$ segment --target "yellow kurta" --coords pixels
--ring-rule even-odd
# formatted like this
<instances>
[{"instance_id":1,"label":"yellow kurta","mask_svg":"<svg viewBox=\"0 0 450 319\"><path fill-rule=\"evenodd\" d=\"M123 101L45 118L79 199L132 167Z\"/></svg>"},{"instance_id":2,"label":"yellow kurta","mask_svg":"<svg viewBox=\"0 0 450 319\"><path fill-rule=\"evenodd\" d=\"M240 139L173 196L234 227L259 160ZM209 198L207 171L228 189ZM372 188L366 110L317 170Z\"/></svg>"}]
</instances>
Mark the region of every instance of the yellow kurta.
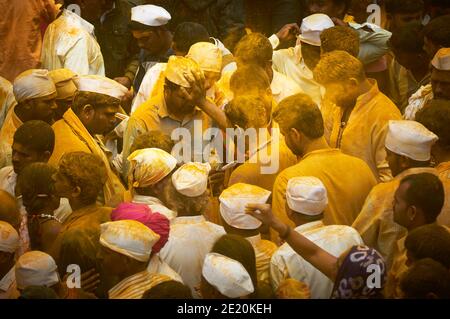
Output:
<instances>
[{"instance_id":1,"label":"yellow kurta","mask_svg":"<svg viewBox=\"0 0 450 319\"><path fill-rule=\"evenodd\" d=\"M445 162L440 164L435 168L438 172L440 178L444 185L445 191L446 196L445 197L444 209L438 217L437 222L438 220L438 224L450 227L450 162Z\"/></svg>"},{"instance_id":2,"label":"yellow kurta","mask_svg":"<svg viewBox=\"0 0 450 319\"><path fill-rule=\"evenodd\" d=\"M437 171L432 168L414 168L405 171L398 175L390 182L379 184L372 189L362 209L360 214L353 224L353 226L361 235L366 245L378 250L385 260L388 270L392 264L395 252L394 248L396 241L406 234L406 229L394 222L393 215L393 203L395 193L403 178L410 175L422 173L431 173L437 175Z\"/></svg>"},{"instance_id":3,"label":"yellow kurta","mask_svg":"<svg viewBox=\"0 0 450 319\"><path fill-rule=\"evenodd\" d=\"M119 283L111 289L110 289L108 293L109 299L141 299L145 292L161 283L173 280L169 277L161 274L151 273L146 270L136 274L124 279Z\"/></svg>"},{"instance_id":4,"label":"yellow kurta","mask_svg":"<svg viewBox=\"0 0 450 319\"><path fill-rule=\"evenodd\" d=\"M0 141L8 143L11 146L13 142L13 138L16 131L23 123L18 117L14 111L15 107L13 107L8 111L3 125L0 131Z\"/></svg>"},{"instance_id":5,"label":"yellow kurta","mask_svg":"<svg viewBox=\"0 0 450 319\"><path fill-rule=\"evenodd\" d=\"M324 113L325 126L330 128L330 121L333 122L331 131L327 137L331 147L339 148L346 154L357 157L365 161L372 170L375 176L381 181L387 181L392 179L391 173L386 159L385 142L387 131L387 125L390 120L401 120L402 118L399 110L386 96L379 91L376 81L370 80L373 85L370 91L358 98L356 104L343 128L342 123L343 112L341 108L335 107L332 112ZM328 116L332 114L331 118Z\"/></svg>"},{"instance_id":6,"label":"yellow kurta","mask_svg":"<svg viewBox=\"0 0 450 319\"><path fill-rule=\"evenodd\" d=\"M272 256L278 248L275 243L270 241L261 239L261 234L253 237L248 237L246 238L252 245L255 251L256 263L258 282L263 282L270 285L270 263Z\"/></svg>"},{"instance_id":7,"label":"yellow kurta","mask_svg":"<svg viewBox=\"0 0 450 319\"><path fill-rule=\"evenodd\" d=\"M297 162L297 157L292 153L283 140L278 142L272 141L262 150L260 150L254 155L256 160L247 161L233 171L229 180L228 187L238 183L244 183L258 186L267 190L272 191L276 178L280 172L287 168L296 164ZM268 163L262 163L257 159L261 159L261 155L259 153L262 151L266 152L267 156L270 158L273 148L278 148L279 152L278 170L272 174L266 174L262 173L262 167L267 167L271 165Z\"/></svg>"},{"instance_id":8,"label":"yellow kurta","mask_svg":"<svg viewBox=\"0 0 450 319\"><path fill-rule=\"evenodd\" d=\"M319 178L326 187L328 194L328 206L324 213L324 221L325 225L351 225L358 215L370 190L376 185L376 179L367 164L357 158L343 154L340 150L334 149L325 149L314 151L304 156L298 164L287 169L280 173L276 180L273 191L273 211L276 216L280 218L283 222L295 227L293 223L288 217L286 211L286 189L288 181L292 178L302 176L311 176Z\"/></svg>"},{"instance_id":9,"label":"yellow kurta","mask_svg":"<svg viewBox=\"0 0 450 319\"><path fill-rule=\"evenodd\" d=\"M402 275L406 272L408 268L406 264L407 259L406 250L404 244L406 239L406 235L396 241L394 245L393 263L388 273L387 279L384 291L384 297L391 299L399 299L402 297L401 290L399 286Z\"/></svg>"},{"instance_id":10,"label":"yellow kurta","mask_svg":"<svg viewBox=\"0 0 450 319\"><path fill-rule=\"evenodd\" d=\"M4 78L0 76L0 129L1 129L7 114L11 108L13 108L17 103L15 99L15 97L13 93L13 89L12 85L9 81Z\"/></svg>"},{"instance_id":11,"label":"yellow kurta","mask_svg":"<svg viewBox=\"0 0 450 319\"><path fill-rule=\"evenodd\" d=\"M70 109L64 114L63 119L58 121L52 126L55 133L55 147L51 157L49 163L57 167L61 158L65 153L76 152L84 152L93 154L99 156L103 161L107 170L107 180L103 189L104 193L105 203L107 203L112 199L123 198L123 194L125 189L120 180L112 170L109 161L105 154L97 143L87 130L74 112Z\"/></svg>"}]
</instances>

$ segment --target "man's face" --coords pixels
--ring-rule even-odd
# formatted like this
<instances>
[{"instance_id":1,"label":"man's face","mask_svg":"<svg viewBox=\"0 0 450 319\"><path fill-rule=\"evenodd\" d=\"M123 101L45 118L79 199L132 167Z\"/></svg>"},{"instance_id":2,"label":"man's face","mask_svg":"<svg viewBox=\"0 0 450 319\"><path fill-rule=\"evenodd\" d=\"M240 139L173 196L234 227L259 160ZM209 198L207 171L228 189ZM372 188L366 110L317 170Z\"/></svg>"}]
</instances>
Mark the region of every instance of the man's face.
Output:
<instances>
[{"instance_id":1,"label":"man's face","mask_svg":"<svg viewBox=\"0 0 450 319\"><path fill-rule=\"evenodd\" d=\"M424 55L420 55L419 53L410 52L406 51L393 50L396 59L400 65L409 70L413 70L416 66L417 67L418 63L419 63L423 62L418 59L423 58L424 58Z\"/></svg>"},{"instance_id":2,"label":"man's face","mask_svg":"<svg viewBox=\"0 0 450 319\"><path fill-rule=\"evenodd\" d=\"M397 176L401 172L400 157L391 151L386 148L386 155L387 153L386 160L388 161L389 167L393 175L393 176Z\"/></svg>"},{"instance_id":3,"label":"man's face","mask_svg":"<svg viewBox=\"0 0 450 319\"><path fill-rule=\"evenodd\" d=\"M431 76L431 82L433 93L435 99L439 99L450 100L450 71L441 71L434 68L433 69Z\"/></svg>"},{"instance_id":4,"label":"man's face","mask_svg":"<svg viewBox=\"0 0 450 319\"><path fill-rule=\"evenodd\" d=\"M120 121L115 117L116 113L120 112L120 105L116 104L117 105L110 105L90 110L85 118L87 123L83 123L88 130L91 135L97 135L95 134L105 135L112 131L118 123Z\"/></svg>"},{"instance_id":5,"label":"man's face","mask_svg":"<svg viewBox=\"0 0 450 319\"><path fill-rule=\"evenodd\" d=\"M325 85L326 92L325 99L327 99L338 106L344 109L348 109L354 107L359 96L359 92L356 86L352 85L342 82L338 83L332 83Z\"/></svg>"},{"instance_id":6,"label":"man's face","mask_svg":"<svg viewBox=\"0 0 450 319\"><path fill-rule=\"evenodd\" d=\"M61 120L64 114L70 107L72 103L73 97L68 97L70 98L56 100L57 108L55 111L54 118L55 121Z\"/></svg>"},{"instance_id":7,"label":"man's face","mask_svg":"<svg viewBox=\"0 0 450 319\"><path fill-rule=\"evenodd\" d=\"M334 1L332 0L309 0L308 3L308 9L310 14L322 13L327 15L330 17L334 17L342 19L344 17L345 13L344 7L335 5Z\"/></svg>"},{"instance_id":8,"label":"man's face","mask_svg":"<svg viewBox=\"0 0 450 319\"><path fill-rule=\"evenodd\" d=\"M406 198L406 193L409 187L409 183L401 183L395 193L394 198L393 204L394 218L394 222L406 228L408 228L410 221L408 217L408 213L411 208L411 206L407 203Z\"/></svg>"},{"instance_id":9,"label":"man's face","mask_svg":"<svg viewBox=\"0 0 450 319\"><path fill-rule=\"evenodd\" d=\"M407 24L412 22L416 22L421 23L423 18L423 13L424 12L420 11L419 12L411 13L406 13L396 14L392 15L391 19L391 28L389 29L393 30L404 27Z\"/></svg>"},{"instance_id":10,"label":"man's face","mask_svg":"<svg viewBox=\"0 0 450 319\"><path fill-rule=\"evenodd\" d=\"M206 71L204 72L205 80L205 89L208 90L210 89L220 80L221 74L216 72Z\"/></svg>"},{"instance_id":11,"label":"man's face","mask_svg":"<svg viewBox=\"0 0 450 319\"><path fill-rule=\"evenodd\" d=\"M43 154L35 151L19 143L14 142L12 146L12 161L14 172L18 174L28 165L37 162L45 162L49 159Z\"/></svg>"},{"instance_id":12,"label":"man's face","mask_svg":"<svg viewBox=\"0 0 450 319\"><path fill-rule=\"evenodd\" d=\"M149 54L156 55L161 51L162 43L160 35L157 31L156 29L152 30L132 30L133 37L135 38L139 47L140 48L146 50Z\"/></svg>"},{"instance_id":13,"label":"man's face","mask_svg":"<svg viewBox=\"0 0 450 319\"><path fill-rule=\"evenodd\" d=\"M35 120L41 120L51 125L54 123L55 112L58 106L55 101L56 97L56 93L49 96L40 98L33 99L28 102L32 110L32 118Z\"/></svg>"},{"instance_id":14,"label":"man's face","mask_svg":"<svg viewBox=\"0 0 450 319\"><path fill-rule=\"evenodd\" d=\"M182 93L180 88L169 85L164 85L164 94L167 106L167 107L172 113L175 112L179 115L188 115L193 113L195 106L191 102L187 101L185 97ZM189 92L189 88L185 89L190 93Z\"/></svg>"}]
</instances>

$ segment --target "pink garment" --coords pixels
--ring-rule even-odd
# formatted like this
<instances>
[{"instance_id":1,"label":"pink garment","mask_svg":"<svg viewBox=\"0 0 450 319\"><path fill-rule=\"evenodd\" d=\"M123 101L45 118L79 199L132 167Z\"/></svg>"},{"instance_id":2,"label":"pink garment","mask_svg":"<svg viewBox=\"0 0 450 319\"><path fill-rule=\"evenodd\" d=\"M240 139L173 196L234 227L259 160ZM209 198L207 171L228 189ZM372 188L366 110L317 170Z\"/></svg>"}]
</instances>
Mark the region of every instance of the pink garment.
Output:
<instances>
[{"instance_id":1,"label":"pink garment","mask_svg":"<svg viewBox=\"0 0 450 319\"><path fill-rule=\"evenodd\" d=\"M0 0L0 10L1 14L0 25L0 75L12 83L17 75L26 70L40 67L40 59L42 43L41 24L49 24L55 19L58 11L53 0Z\"/></svg>"},{"instance_id":2,"label":"pink garment","mask_svg":"<svg viewBox=\"0 0 450 319\"><path fill-rule=\"evenodd\" d=\"M167 242L169 238L170 228L170 221L164 216L156 212L154 214L148 206L144 204L128 203L121 203L117 208L112 211L111 218L112 221L125 220L134 220L140 222L145 225L160 236L159 241L153 246L152 251L158 253L164 246Z\"/></svg>"}]
</instances>

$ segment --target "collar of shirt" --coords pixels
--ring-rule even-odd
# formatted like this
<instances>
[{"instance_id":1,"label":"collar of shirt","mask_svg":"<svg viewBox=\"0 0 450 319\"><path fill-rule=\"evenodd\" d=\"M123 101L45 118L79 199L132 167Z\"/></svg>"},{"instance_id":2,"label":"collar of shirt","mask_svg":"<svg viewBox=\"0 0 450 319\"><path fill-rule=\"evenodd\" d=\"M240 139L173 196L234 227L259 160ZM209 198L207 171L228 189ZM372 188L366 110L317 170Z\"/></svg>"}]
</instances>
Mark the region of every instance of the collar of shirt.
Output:
<instances>
[{"instance_id":1,"label":"collar of shirt","mask_svg":"<svg viewBox=\"0 0 450 319\"><path fill-rule=\"evenodd\" d=\"M430 173L436 175L438 175L438 173L436 169L435 168L427 167L421 167L417 168L412 168L404 171L396 176L395 176L394 180L398 181L402 180L405 177L411 175L425 173Z\"/></svg>"},{"instance_id":2,"label":"collar of shirt","mask_svg":"<svg viewBox=\"0 0 450 319\"><path fill-rule=\"evenodd\" d=\"M301 159L302 160L306 159L308 157L319 155L324 156L328 156L332 154L330 153L340 153L342 152L338 149L334 148L329 148L327 149L322 149L310 152L303 156Z\"/></svg>"},{"instance_id":3,"label":"collar of shirt","mask_svg":"<svg viewBox=\"0 0 450 319\"><path fill-rule=\"evenodd\" d=\"M301 225L295 228L295 231L299 233L303 233L307 232L324 227L323 221L321 219L320 221L316 221Z\"/></svg>"},{"instance_id":4,"label":"collar of shirt","mask_svg":"<svg viewBox=\"0 0 450 319\"><path fill-rule=\"evenodd\" d=\"M187 116L186 115L182 121L178 119L176 119L169 114L164 96L162 94L160 101L157 106L158 108L158 116L163 119L168 117L172 120L177 122L181 122L182 127L192 120L202 112L198 107L195 108L193 113Z\"/></svg>"},{"instance_id":5,"label":"collar of shirt","mask_svg":"<svg viewBox=\"0 0 450 319\"><path fill-rule=\"evenodd\" d=\"M436 170L440 173L443 173L450 170L450 161L446 162L444 162L439 164L436 166ZM449 179L450 177L450 171L449 173Z\"/></svg>"},{"instance_id":6,"label":"collar of shirt","mask_svg":"<svg viewBox=\"0 0 450 319\"><path fill-rule=\"evenodd\" d=\"M197 224L201 223L206 222L206 220L204 216L202 215L198 216L188 216L176 217L173 222L172 224Z\"/></svg>"},{"instance_id":7,"label":"collar of shirt","mask_svg":"<svg viewBox=\"0 0 450 319\"><path fill-rule=\"evenodd\" d=\"M246 237L246 240L250 242L252 245L253 246L257 245L261 240L261 234L259 234L254 236L248 237Z\"/></svg>"},{"instance_id":8,"label":"collar of shirt","mask_svg":"<svg viewBox=\"0 0 450 319\"><path fill-rule=\"evenodd\" d=\"M92 24L85 20L80 16L73 12L66 9L64 9L62 15L69 19L70 19L79 24L80 27L93 36L95 36L94 31L95 28L94 27Z\"/></svg>"},{"instance_id":9,"label":"collar of shirt","mask_svg":"<svg viewBox=\"0 0 450 319\"><path fill-rule=\"evenodd\" d=\"M372 86L369 91L364 94L360 95L357 99L355 106L352 112L357 112L361 109L365 107L369 102L370 101L376 97L376 95L380 94L380 92L378 86L377 81L373 79L369 79L369 82Z\"/></svg>"},{"instance_id":10,"label":"collar of shirt","mask_svg":"<svg viewBox=\"0 0 450 319\"><path fill-rule=\"evenodd\" d=\"M12 267L10 271L0 280L0 291L7 292L8 290L14 282L15 280L15 267Z\"/></svg>"}]
</instances>

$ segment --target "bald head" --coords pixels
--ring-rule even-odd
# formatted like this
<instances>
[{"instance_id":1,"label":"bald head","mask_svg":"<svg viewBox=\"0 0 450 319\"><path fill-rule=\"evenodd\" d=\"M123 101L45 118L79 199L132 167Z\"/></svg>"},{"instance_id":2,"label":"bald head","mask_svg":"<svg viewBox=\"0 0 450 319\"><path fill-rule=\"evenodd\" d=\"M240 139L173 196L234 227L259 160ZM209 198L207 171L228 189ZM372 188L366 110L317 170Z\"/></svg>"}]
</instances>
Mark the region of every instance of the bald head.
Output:
<instances>
[{"instance_id":1,"label":"bald head","mask_svg":"<svg viewBox=\"0 0 450 319\"><path fill-rule=\"evenodd\" d=\"M19 229L20 225L20 211L15 198L7 192L3 190L0 190L0 220L6 222L10 224L17 230Z\"/></svg>"}]
</instances>

